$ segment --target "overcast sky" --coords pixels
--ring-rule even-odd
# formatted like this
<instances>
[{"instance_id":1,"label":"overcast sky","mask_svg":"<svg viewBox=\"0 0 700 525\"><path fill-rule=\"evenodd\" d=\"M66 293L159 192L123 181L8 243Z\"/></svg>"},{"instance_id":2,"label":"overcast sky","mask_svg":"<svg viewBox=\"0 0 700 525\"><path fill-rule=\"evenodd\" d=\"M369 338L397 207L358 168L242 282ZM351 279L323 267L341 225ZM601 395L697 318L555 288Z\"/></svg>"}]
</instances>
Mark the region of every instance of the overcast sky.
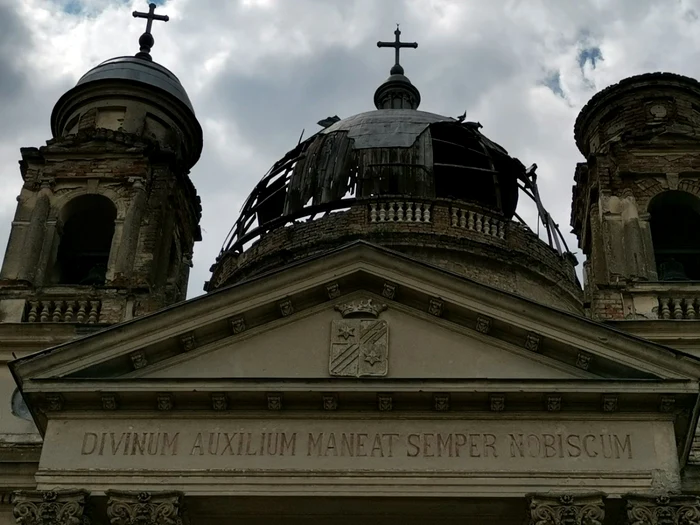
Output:
<instances>
[{"instance_id":1,"label":"overcast sky","mask_svg":"<svg viewBox=\"0 0 700 525\"><path fill-rule=\"evenodd\" d=\"M404 51L401 58L407 75L422 93L421 109L453 117L467 111L469 120L481 121L484 133L527 165L537 162L542 200L564 232L571 251L579 251L568 226L574 165L582 159L573 142L573 123L581 107L595 92L627 76L652 71L670 71L700 78L700 0L170 0L157 2L159 11L170 16L170 23L154 23L154 59L177 74L189 94L204 131L204 152L190 175L203 201L203 241L196 245L188 296L198 295L224 239L249 191L270 166L296 143L303 128L307 136L319 129L315 122L331 114L346 117L373 108L372 96L393 63L393 51L376 49L376 40L392 40L396 22L401 22L403 40L420 42L417 50ZM108 57L134 54L145 22L131 17L133 9L147 10L146 0L0 0L0 246L5 246L22 179L17 166L20 146L41 146L50 137L49 118L53 104L87 70Z\"/></svg>"}]
</instances>

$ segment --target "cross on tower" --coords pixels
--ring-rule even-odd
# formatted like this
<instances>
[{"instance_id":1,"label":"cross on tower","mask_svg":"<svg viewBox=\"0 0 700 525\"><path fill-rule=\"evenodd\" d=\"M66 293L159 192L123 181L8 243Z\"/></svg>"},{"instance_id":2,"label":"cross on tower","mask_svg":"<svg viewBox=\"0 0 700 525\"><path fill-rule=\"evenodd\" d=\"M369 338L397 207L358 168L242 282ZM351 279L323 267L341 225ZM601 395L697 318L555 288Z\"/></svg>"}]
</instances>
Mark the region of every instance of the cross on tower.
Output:
<instances>
[{"instance_id":1,"label":"cross on tower","mask_svg":"<svg viewBox=\"0 0 700 525\"><path fill-rule=\"evenodd\" d=\"M391 70L391 74L403 74L404 70L400 64L400 48L417 48L418 44L415 42L400 42L400 36L401 32L399 28L399 24L397 24L397 28L394 33L395 35L395 42L388 42L378 41L376 46L380 48L387 47L393 47L395 50L395 64Z\"/></svg>"},{"instance_id":2,"label":"cross on tower","mask_svg":"<svg viewBox=\"0 0 700 525\"><path fill-rule=\"evenodd\" d=\"M151 33L152 23L154 20L167 22L170 18L166 15L156 15L154 12L157 7L155 3L149 3L149 12L147 13L135 11L132 14L134 18L143 18L147 19L147 24L146 29L139 39L140 51L136 56L144 59L151 60L150 51L154 44L154 39Z\"/></svg>"}]
</instances>

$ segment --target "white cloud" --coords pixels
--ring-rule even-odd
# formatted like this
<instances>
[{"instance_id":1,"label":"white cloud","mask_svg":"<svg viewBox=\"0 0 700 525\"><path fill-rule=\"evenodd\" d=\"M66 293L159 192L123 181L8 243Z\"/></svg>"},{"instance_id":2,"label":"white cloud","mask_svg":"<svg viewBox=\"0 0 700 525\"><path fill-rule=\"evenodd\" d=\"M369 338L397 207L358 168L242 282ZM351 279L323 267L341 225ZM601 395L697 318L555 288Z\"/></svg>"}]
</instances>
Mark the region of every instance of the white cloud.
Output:
<instances>
[{"instance_id":1,"label":"white cloud","mask_svg":"<svg viewBox=\"0 0 700 525\"><path fill-rule=\"evenodd\" d=\"M569 206L575 163L582 160L573 143L573 123L580 108L598 90L629 75L660 69L700 77L700 66L695 51L700 45L700 0L576 0L511 0L495 2L476 0L248 0L225 2L213 0L169 0L157 9L172 17L168 24L155 23L154 58L177 74L188 91L205 132L205 150L191 176L202 198L204 241L196 246L189 295L197 295L244 198L271 164L295 145L302 127L310 135L318 119L336 113L342 117L372 108L373 90L386 76L394 58L389 50L376 50L376 40L392 40L395 23L401 22L404 39L419 42L419 48L402 53L406 73L422 92L423 109L455 116L467 109L470 120L480 120L485 133L527 164L538 163L542 197L564 232L568 232ZM0 246L5 244L21 181L17 167L20 146L40 146L49 136L48 121L52 105L87 69L110 57L135 53L144 21L131 18L131 11L147 9L145 0L72 0L84 8L65 13L65 0L0 0L0 9L16 14L25 26L16 38L0 36L0 108L11 115L12 130L0 130ZM580 67L579 58L583 49L599 49L603 59ZM557 76L564 99L542 84L551 75ZM568 236L569 247L575 249L576 241Z\"/></svg>"}]
</instances>

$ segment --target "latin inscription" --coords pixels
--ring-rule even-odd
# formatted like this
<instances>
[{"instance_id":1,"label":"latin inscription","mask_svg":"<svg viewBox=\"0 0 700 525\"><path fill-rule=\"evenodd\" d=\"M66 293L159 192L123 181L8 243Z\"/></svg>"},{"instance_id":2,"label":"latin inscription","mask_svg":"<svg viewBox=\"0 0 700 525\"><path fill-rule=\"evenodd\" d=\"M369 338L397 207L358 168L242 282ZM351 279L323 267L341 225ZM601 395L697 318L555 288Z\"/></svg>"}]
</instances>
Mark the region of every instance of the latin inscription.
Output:
<instances>
[{"instance_id":1,"label":"latin inscription","mask_svg":"<svg viewBox=\"0 0 700 525\"><path fill-rule=\"evenodd\" d=\"M84 456L249 456L289 457L406 458L599 458L632 461L634 449L632 436L628 433L494 433L440 432L384 433L329 431L325 432L260 432L240 431L192 432L83 432L80 454Z\"/></svg>"}]
</instances>

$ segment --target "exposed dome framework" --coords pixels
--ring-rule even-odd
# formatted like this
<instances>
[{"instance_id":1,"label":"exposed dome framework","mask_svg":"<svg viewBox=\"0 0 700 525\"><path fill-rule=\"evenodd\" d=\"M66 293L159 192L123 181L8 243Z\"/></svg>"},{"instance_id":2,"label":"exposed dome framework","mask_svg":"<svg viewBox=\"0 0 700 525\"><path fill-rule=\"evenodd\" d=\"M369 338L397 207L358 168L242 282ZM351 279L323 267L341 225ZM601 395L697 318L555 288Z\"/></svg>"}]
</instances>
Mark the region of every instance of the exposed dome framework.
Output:
<instances>
[{"instance_id":1,"label":"exposed dome framework","mask_svg":"<svg viewBox=\"0 0 700 525\"><path fill-rule=\"evenodd\" d=\"M419 200L449 199L466 202L483 208L507 220L514 217L526 224L516 213L519 192L524 192L536 205L540 221L546 232L549 244L561 254L568 251L563 236L540 200L534 165L527 169L518 159L510 157L506 150L479 132L480 124L409 109L379 109L341 120L299 144L274 165L255 187L243 205L240 215L223 244L221 253L242 253L248 244L270 231L302 220L311 221L352 206L358 199L397 196Z\"/></svg>"}]
</instances>

